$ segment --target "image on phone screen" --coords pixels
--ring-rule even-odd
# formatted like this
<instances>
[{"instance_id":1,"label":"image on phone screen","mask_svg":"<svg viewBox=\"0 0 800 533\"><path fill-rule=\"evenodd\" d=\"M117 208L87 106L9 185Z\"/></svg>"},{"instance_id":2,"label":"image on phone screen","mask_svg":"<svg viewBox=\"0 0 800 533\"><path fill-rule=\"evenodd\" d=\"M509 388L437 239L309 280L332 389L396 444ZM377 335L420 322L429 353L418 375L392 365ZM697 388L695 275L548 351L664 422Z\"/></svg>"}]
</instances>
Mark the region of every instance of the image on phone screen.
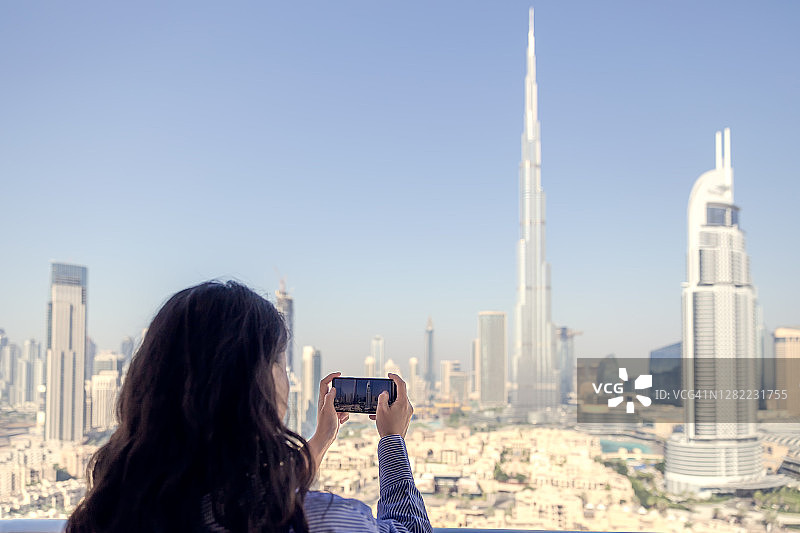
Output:
<instances>
[{"instance_id":1,"label":"image on phone screen","mask_svg":"<svg viewBox=\"0 0 800 533\"><path fill-rule=\"evenodd\" d=\"M337 412L345 412L375 414L377 409L378 397L384 391L389 392L389 405L396 400L396 384L389 378L365 378L339 377L333 379L332 385L336 390L336 395L334 401L334 407Z\"/></svg>"}]
</instances>

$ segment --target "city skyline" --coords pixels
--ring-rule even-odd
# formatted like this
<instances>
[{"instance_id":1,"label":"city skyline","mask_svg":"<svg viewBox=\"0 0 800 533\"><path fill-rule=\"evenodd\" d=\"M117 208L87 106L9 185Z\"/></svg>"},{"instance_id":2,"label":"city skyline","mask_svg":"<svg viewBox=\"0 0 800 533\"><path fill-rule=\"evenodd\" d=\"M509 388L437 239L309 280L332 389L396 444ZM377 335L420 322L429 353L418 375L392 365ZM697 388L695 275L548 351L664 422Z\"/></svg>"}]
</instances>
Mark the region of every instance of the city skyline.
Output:
<instances>
[{"instance_id":1,"label":"city skyline","mask_svg":"<svg viewBox=\"0 0 800 533\"><path fill-rule=\"evenodd\" d=\"M530 2L490 7L449 3L428 7L423 18L415 10L287 7L279 13L253 7L252 22L201 5L191 16L165 7L164 15L180 27L209 29L178 38L173 30L111 5L88 15L57 8L44 15L24 6L3 7L0 42L15 52L0 60L13 82L4 88L0 174L9 200L0 213L8 259L0 287L0 326L15 343L31 338L44 343L47 269L51 260L79 263L93 270L88 333L101 348L117 349L122 339L144 329L159 306L176 291L211 277L235 277L272 296L283 273L295 302L296 349L311 343L325 352L325 370L360 370L371 336L380 331L390 348L385 355L405 367L409 357L423 358L425 318L436 319L436 360L458 359L468 369L475 312L498 308L512 315L514 304L519 110L524 98L526 15ZM582 4L579 10L536 3L538 72L548 198L548 259L553 267L553 322L583 331L574 344L577 356L641 356L680 339L680 301L675 292L684 278L685 190L710 162L706 141L711 130L731 126L737 155L737 190L761 303L769 330L800 323L795 304L800 284L790 268L798 253L786 246L798 228L791 215L799 187L792 152L799 135L792 127L800 109L792 93L800 78L794 57L800 47L790 23L799 9L793 5L748 7L727 3L673 7ZM66 239L58 222L67 203L80 201L87 209L74 215L83 239ZM414 44L381 40L373 28L418 34ZM138 42L142 27L152 33L152 49ZM242 56L237 65L214 54ZM209 63L189 57L197 47ZM373 139L374 127L385 133L379 144ZM313 81L327 79L323 96ZM325 168L326 179L306 181ZM330 53L316 57L322 42Z\"/></svg>"}]
</instances>

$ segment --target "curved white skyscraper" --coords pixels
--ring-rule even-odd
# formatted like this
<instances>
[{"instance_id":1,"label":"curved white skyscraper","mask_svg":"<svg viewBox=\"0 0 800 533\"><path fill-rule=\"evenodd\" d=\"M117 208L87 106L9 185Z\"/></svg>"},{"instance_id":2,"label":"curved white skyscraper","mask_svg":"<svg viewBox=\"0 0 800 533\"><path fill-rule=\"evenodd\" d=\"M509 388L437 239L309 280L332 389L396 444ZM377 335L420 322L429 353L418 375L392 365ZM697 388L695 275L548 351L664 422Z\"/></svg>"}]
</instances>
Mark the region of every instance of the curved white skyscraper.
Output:
<instances>
[{"instance_id":1,"label":"curved white skyscraper","mask_svg":"<svg viewBox=\"0 0 800 533\"><path fill-rule=\"evenodd\" d=\"M540 410L556 406L558 402L558 382L553 359L554 349L554 333L551 318L550 283L550 269L545 257L545 195L541 183L541 155L540 124L538 118L538 87L536 81L536 68L533 8L529 13L529 24L527 58L527 72L525 80L525 111L519 181L520 193L520 237L517 247L518 276L512 378L517 384L517 392L514 404L522 412Z\"/></svg>"},{"instance_id":2,"label":"curved white skyscraper","mask_svg":"<svg viewBox=\"0 0 800 533\"><path fill-rule=\"evenodd\" d=\"M729 128L716 133L716 168L701 175L693 186L688 205L687 281L683 285L683 389L698 391L751 391L757 389L756 292L750 277L748 256L745 249L745 236L739 225L739 209L734 203ZM667 442L665 479L668 491L675 493L711 490L762 477L762 453L755 428L757 401L733 401L709 397L685 400L685 429L683 434L677 433Z\"/></svg>"}]
</instances>

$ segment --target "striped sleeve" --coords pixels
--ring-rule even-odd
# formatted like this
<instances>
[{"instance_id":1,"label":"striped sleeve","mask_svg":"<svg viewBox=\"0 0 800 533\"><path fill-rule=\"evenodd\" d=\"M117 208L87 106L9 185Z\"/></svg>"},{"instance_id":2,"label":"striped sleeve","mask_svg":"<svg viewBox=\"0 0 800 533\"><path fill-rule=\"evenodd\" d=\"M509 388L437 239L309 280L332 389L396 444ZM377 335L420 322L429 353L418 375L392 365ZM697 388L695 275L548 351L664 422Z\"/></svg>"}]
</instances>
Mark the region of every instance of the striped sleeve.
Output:
<instances>
[{"instance_id":1,"label":"striped sleeve","mask_svg":"<svg viewBox=\"0 0 800 533\"><path fill-rule=\"evenodd\" d=\"M378 530L383 533L432 533L432 527L426 512L424 502L414 482L403 437L399 435L388 435L380 439L378 446L380 493L377 510L377 520Z\"/></svg>"}]
</instances>

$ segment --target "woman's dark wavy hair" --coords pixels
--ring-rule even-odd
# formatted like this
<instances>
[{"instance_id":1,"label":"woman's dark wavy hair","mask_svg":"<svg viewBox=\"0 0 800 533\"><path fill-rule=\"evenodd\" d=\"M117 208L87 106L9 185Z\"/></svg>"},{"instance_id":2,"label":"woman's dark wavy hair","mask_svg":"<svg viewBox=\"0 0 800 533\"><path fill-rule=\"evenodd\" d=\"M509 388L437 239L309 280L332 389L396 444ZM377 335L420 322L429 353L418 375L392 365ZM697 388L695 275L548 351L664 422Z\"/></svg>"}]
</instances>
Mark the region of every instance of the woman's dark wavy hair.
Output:
<instances>
[{"instance_id":1,"label":"woman's dark wavy hair","mask_svg":"<svg viewBox=\"0 0 800 533\"><path fill-rule=\"evenodd\" d=\"M284 320L271 303L237 282L207 282L177 293L162 307L149 327L142 346L132 360L117 405L119 427L104 446L97 451L88 466L89 490L68 521L68 533L208 531L207 517L213 514L213 523L231 532L306 532L308 528L302 504L313 478L314 467L304 438L286 428L279 416L272 367L289 341Z\"/></svg>"}]
</instances>

